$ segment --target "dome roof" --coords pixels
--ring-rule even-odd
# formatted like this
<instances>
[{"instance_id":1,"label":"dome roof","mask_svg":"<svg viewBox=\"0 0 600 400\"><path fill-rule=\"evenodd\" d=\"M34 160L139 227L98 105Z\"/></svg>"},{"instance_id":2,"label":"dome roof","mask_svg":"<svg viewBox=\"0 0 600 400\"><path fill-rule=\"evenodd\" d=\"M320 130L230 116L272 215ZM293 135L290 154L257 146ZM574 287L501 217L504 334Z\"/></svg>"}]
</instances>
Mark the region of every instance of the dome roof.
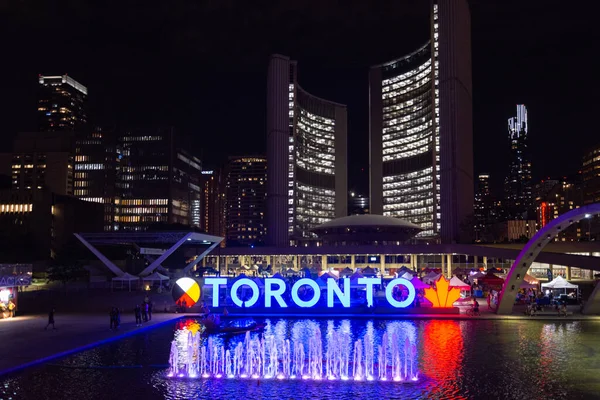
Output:
<instances>
[{"instance_id":1,"label":"dome roof","mask_svg":"<svg viewBox=\"0 0 600 400\"><path fill-rule=\"evenodd\" d=\"M354 215L338 218L322 224L315 228L320 230L327 229L341 228L360 227L386 227L409 228L416 229L420 231L424 229L417 225L402 219L380 215L372 214L366 214L364 215Z\"/></svg>"}]
</instances>

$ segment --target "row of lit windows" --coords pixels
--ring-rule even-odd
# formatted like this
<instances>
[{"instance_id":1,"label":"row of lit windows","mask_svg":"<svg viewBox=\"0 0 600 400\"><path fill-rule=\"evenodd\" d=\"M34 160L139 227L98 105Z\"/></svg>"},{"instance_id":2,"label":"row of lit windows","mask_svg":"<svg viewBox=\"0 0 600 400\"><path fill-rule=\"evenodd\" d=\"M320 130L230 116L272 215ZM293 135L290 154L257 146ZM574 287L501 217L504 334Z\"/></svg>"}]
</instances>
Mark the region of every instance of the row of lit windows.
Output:
<instances>
[{"instance_id":1,"label":"row of lit windows","mask_svg":"<svg viewBox=\"0 0 600 400\"><path fill-rule=\"evenodd\" d=\"M142 165L144 166L135 166L137 167L125 166L121 167L122 172L129 173L139 172L152 171L165 171L165 172L169 170L168 166L146 165Z\"/></svg>"},{"instance_id":2,"label":"row of lit windows","mask_svg":"<svg viewBox=\"0 0 600 400\"><path fill-rule=\"evenodd\" d=\"M0 212L3 213L19 213L32 212L33 204L1 204L0 207Z\"/></svg>"},{"instance_id":3,"label":"row of lit windows","mask_svg":"<svg viewBox=\"0 0 600 400\"><path fill-rule=\"evenodd\" d=\"M167 213L168 211L168 207L138 207L128 208L122 207L121 210L121 214L154 214Z\"/></svg>"},{"instance_id":4,"label":"row of lit windows","mask_svg":"<svg viewBox=\"0 0 600 400\"><path fill-rule=\"evenodd\" d=\"M104 164L100 163L86 163L82 164L76 164L75 166L75 170L103 170L104 168Z\"/></svg>"},{"instance_id":5,"label":"row of lit windows","mask_svg":"<svg viewBox=\"0 0 600 400\"><path fill-rule=\"evenodd\" d=\"M119 138L121 139L120 140L125 142L142 141L158 141L163 140L163 136L124 136Z\"/></svg>"},{"instance_id":6,"label":"row of lit windows","mask_svg":"<svg viewBox=\"0 0 600 400\"><path fill-rule=\"evenodd\" d=\"M168 199L124 199L120 201L120 204L124 206L136 206L161 205L167 205L168 203Z\"/></svg>"},{"instance_id":7,"label":"row of lit windows","mask_svg":"<svg viewBox=\"0 0 600 400\"><path fill-rule=\"evenodd\" d=\"M405 80L413 76L418 73L423 71L428 70L431 64L431 60L429 58L425 63L414 69L401 74L391 78L386 79L382 81L382 87L388 87L395 84Z\"/></svg>"}]
</instances>

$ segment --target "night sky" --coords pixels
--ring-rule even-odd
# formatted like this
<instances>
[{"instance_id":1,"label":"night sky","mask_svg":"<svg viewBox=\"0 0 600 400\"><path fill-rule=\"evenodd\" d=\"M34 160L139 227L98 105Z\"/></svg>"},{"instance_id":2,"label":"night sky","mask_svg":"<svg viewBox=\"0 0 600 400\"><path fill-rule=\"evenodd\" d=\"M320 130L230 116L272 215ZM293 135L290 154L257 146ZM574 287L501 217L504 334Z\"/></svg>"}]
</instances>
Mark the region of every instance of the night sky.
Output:
<instances>
[{"instance_id":1,"label":"night sky","mask_svg":"<svg viewBox=\"0 0 600 400\"><path fill-rule=\"evenodd\" d=\"M137 126L172 125L193 141L193 148L209 168L220 165L228 155L265 153L265 133L266 73L269 54L279 52L299 61L299 84L315 95L348 105L350 187L367 192L368 176L368 67L406 54L429 39L429 1L405 0L374 1L356 0L332 1L235 1L227 0L108 2L25 0L0 2L0 39L4 55L0 60L2 79L0 100L1 140L0 151L9 151L15 132L35 130L37 74L68 74L88 87L92 123L103 126ZM577 172L585 148L600 142L597 125L600 60L597 52L600 35L595 27L595 16L584 2L563 2L555 0L472 0L472 35L474 106L475 172L491 172L494 186L500 186L507 163L506 125L518 102L528 105L534 177L557 176Z\"/></svg>"}]
</instances>

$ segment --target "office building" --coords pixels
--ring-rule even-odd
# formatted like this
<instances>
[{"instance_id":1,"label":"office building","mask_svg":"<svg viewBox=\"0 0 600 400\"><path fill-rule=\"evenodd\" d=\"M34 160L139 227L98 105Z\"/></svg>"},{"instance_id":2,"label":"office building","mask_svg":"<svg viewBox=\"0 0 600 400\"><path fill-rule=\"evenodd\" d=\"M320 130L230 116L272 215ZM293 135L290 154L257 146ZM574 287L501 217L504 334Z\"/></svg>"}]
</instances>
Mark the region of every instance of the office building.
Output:
<instances>
[{"instance_id":1,"label":"office building","mask_svg":"<svg viewBox=\"0 0 600 400\"><path fill-rule=\"evenodd\" d=\"M477 187L475 194L474 211L474 225L475 241L482 241L485 235L487 226L492 222L494 205L490 190L490 178L489 174L478 174Z\"/></svg>"},{"instance_id":2,"label":"office building","mask_svg":"<svg viewBox=\"0 0 600 400\"><path fill-rule=\"evenodd\" d=\"M523 105L517 105L517 115L508 119L508 135L510 150L509 167L509 171L505 181L505 205L510 219L527 219L534 208L532 186L531 163L529 151L528 126L528 119L527 108Z\"/></svg>"},{"instance_id":3,"label":"office building","mask_svg":"<svg viewBox=\"0 0 600 400\"><path fill-rule=\"evenodd\" d=\"M587 151L584 156L583 159L582 173L583 185L584 204L591 204L600 202L600 145Z\"/></svg>"},{"instance_id":4,"label":"office building","mask_svg":"<svg viewBox=\"0 0 600 400\"><path fill-rule=\"evenodd\" d=\"M319 98L305 91L299 84L297 62L281 55L273 55L269 61L267 91L267 152L268 168L267 195L268 243L275 246L306 245L317 238L312 229L335 218L347 215L347 106Z\"/></svg>"},{"instance_id":5,"label":"office building","mask_svg":"<svg viewBox=\"0 0 600 400\"><path fill-rule=\"evenodd\" d=\"M371 68L369 75L370 99L370 213L402 218L424 228L416 237L445 243L466 242L471 240L469 230L464 228L465 222L473 213L473 161L470 32L470 12L466 0L441 0L432 2L431 37L427 43L410 54Z\"/></svg>"},{"instance_id":6,"label":"office building","mask_svg":"<svg viewBox=\"0 0 600 400\"><path fill-rule=\"evenodd\" d=\"M78 131L84 128L87 123L87 98L88 92L86 87L67 75L54 76L39 75L38 118L38 131Z\"/></svg>"},{"instance_id":7,"label":"office building","mask_svg":"<svg viewBox=\"0 0 600 400\"><path fill-rule=\"evenodd\" d=\"M203 179L202 222L201 228L207 233L214 236L226 237L226 174L221 170L203 170L202 175ZM225 240L220 243L220 247L225 247L226 242Z\"/></svg>"},{"instance_id":8,"label":"office building","mask_svg":"<svg viewBox=\"0 0 600 400\"><path fill-rule=\"evenodd\" d=\"M2 154L2 165L3 171L0 172L11 176L12 183L11 190L23 195L36 190L46 190L61 195L73 195L73 156L75 141L75 136L73 131L56 132L33 132L19 133L13 143L13 153Z\"/></svg>"},{"instance_id":9,"label":"office building","mask_svg":"<svg viewBox=\"0 0 600 400\"><path fill-rule=\"evenodd\" d=\"M547 179L535 185L534 190L536 194L535 202L537 213L537 222L540 229L559 216L583 205L583 191L581 183L578 176L573 178L557 180ZM578 241L587 236L588 223L574 223L561 231L554 240L558 241Z\"/></svg>"},{"instance_id":10,"label":"office building","mask_svg":"<svg viewBox=\"0 0 600 400\"><path fill-rule=\"evenodd\" d=\"M192 226L195 220L198 224L200 219L193 214L199 210L201 195L201 164L200 160L177 147L175 133L172 128L148 129L140 129L128 131L118 136L118 150L120 159L117 172L116 208L115 227L119 230L145 230L156 224L180 224Z\"/></svg>"},{"instance_id":11,"label":"office building","mask_svg":"<svg viewBox=\"0 0 600 400\"><path fill-rule=\"evenodd\" d=\"M266 237L266 221L265 217L266 207L267 160L265 157L250 156L230 157L226 169L227 173L226 190L226 236L227 246L247 246L264 245Z\"/></svg>"},{"instance_id":12,"label":"office building","mask_svg":"<svg viewBox=\"0 0 600 400\"><path fill-rule=\"evenodd\" d=\"M45 268L46 263L50 258L54 258L70 241L74 240L73 233L82 232L98 232L103 230L103 208L101 204L82 201L71 196L60 195L45 189L26 192L11 190L0 191L0 249L4 261L15 262L41 262L41 269Z\"/></svg>"},{"instance_id":13,"label":"office building","mask_svg":"<svg viewBox=\"0 0 600 400\"><path fill-rule=\"evenodd\" d=\"M75 147L74 168L74 187L73 194L81 200L99 203L104 205L104 231L116 230L115 220L116 212L115 202L118 198L116 194L116 175L119 160L116 145L116 138L114 132L107 131L100 128L96 128L88 132L78 134Z\"/></svg>"}]
</instances>

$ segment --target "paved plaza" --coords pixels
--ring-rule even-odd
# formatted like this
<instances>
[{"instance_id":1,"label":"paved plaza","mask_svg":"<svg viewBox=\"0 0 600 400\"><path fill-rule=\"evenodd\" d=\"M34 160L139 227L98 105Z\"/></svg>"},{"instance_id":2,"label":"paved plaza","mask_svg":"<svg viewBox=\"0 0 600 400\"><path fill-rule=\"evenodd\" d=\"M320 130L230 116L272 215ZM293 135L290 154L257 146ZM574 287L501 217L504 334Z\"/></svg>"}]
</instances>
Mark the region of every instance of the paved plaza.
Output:
<instances>
[{"instance_id":1,"label":"paved plaza","mask_svg":"<svg viewBox=\"0 0 600 400\"><path fill-rule=\"evenodd\" d=\"M48 321L48 315L25 316L0 320L0 369L0 375L30 366L39 362L87 348L115 338L130 335L140 331L181 317L181 314L169 313L161 313L153 314L152 319L141 327L135 327L135 317L131 314L122 314L121 319L121 327L116 331L110 331L109 326L109 315L62 314L55 314L56 330L43 330Z\"/></svg>"}]
</instances>

